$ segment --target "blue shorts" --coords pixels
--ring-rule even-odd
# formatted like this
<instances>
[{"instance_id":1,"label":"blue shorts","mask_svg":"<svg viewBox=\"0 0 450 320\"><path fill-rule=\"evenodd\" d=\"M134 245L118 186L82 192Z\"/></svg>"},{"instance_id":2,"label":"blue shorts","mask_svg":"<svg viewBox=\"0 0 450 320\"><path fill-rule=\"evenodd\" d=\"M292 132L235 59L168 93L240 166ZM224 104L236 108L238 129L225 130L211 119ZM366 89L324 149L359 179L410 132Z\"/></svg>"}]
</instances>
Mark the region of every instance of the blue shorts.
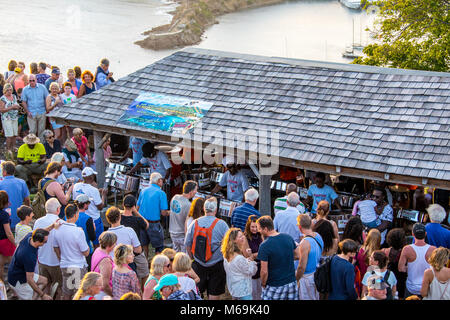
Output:
<instances>
[{"instance_id":1,"label":"blue shorts","mask_svg":"<svg viewBox=\"0 0 450 320\"><path fill-rule=\"evenodd\" d=\"M99 245L99 243L98 239L100 235L104 232L104 226L101 217L94 221L96 236L95 240L93 242L94 245Z\"/></svg>"},{"instance_id":2,"label":"blue shorts","mask_svg":"<svg viewBox=\"0 0 450 320\"><path fill-rule=\"evenodd\" d=\"M378 227L381 223L382 222L378 219L376 219L368 223L363 223L363 225L369 228L374 228Z\"/></svg>"}]
</instances>

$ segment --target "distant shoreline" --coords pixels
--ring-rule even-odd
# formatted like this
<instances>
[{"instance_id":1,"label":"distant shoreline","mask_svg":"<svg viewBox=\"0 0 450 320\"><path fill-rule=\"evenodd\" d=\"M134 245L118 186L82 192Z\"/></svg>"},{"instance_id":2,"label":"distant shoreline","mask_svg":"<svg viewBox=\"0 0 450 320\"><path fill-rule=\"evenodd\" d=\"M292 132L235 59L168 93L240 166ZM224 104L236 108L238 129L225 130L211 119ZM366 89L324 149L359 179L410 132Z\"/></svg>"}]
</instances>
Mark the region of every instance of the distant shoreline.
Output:
<instances>
[{"instance_id":1,"label":"distant shoreline","mask_svg":"<svg viewBox=\"0 0 450 320\"><path fill-rule=\"evenodd\" d=\"M287 0L174 0L179 4L175 10L168 13L173 14L171 22L165 25L156 27L142 34L148 37L134 43L146 49L161 50L173 49L197 44L201 42L201 37L207 28L218 22L215 18L225 14L247 9L282 3Z\"/></svg>"}]
</instances>

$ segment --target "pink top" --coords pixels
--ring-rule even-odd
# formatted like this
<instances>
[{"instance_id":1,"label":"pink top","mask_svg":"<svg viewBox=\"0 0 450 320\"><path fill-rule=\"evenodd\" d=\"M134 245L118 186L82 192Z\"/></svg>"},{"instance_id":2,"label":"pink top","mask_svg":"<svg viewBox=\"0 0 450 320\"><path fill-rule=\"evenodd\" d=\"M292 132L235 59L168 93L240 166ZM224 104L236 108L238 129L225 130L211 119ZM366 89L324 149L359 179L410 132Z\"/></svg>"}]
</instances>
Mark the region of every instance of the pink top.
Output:
<instances>
[{"instance_id":1,"label":"pink top","mask_svg":"<svg viewBox=\"0 0 450 320\"><path fill-rule=\"evenodd\" d=\"M87 151L86 153L88 142L87 138L84 136L82 136L81 141L82 142L75 141L77 140L73 137L72 139L73 141L76 145L79 153L84 157L88 156L87 155Z\"/></svg>"},{"instance_id":2,"label":"pink top","mask_svg":"<svg viewBox=\"0 0 450 320\"><path fill-rule=\"evenodd\" d=\"M100 270L99 265L101 261L105 258L106 258L110 261L111 265L111 271L112 271L115 265L111 257L107 254L100 249L102 248L97 248L94 252L91 259L91 271L97 272L100 273ZM111 272L109 284L112 288L112 272Z\"/></svg>"}]
</instances>

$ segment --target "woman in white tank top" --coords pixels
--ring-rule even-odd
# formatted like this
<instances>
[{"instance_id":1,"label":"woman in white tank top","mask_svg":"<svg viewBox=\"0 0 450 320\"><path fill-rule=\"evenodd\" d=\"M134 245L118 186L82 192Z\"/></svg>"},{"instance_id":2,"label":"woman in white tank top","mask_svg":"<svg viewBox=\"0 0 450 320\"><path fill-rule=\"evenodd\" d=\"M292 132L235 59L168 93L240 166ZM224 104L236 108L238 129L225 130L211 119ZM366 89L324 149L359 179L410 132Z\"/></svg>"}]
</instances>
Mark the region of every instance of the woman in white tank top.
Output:
<instances>
[{"instance_id":1,"label":"woman in white tank top","mask_svg":"<svg viewBox=\"0 0 450 320\"><path fill-rule=\"evenodd\" d=\"M444 267L448 262L450 255L450 251L443 247L441 247L435 250L434 250L429 259L431 267L425 271L421 290L421 294L424 300L450 300L450 268Z\"/></svg>"}]
</instances>

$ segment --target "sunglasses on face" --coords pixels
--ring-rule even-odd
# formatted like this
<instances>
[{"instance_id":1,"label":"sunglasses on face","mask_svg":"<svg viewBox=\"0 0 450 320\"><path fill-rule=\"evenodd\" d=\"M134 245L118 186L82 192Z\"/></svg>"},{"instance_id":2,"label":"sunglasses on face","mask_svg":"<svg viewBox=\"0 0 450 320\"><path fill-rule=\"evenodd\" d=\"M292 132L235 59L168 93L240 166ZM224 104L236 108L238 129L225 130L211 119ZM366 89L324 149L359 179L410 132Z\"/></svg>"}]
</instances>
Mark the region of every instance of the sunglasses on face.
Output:
<instances>
[{"instance_id":1,"label":"sunglasses on face","mask_svg":"<svg viewBox=\"0 0 450 320\"><path fill-rule=\"evenodd\" d=\"M30 78L29 82L36 82L36 80L31 80Z\"/></svg>"}]
</instances>

